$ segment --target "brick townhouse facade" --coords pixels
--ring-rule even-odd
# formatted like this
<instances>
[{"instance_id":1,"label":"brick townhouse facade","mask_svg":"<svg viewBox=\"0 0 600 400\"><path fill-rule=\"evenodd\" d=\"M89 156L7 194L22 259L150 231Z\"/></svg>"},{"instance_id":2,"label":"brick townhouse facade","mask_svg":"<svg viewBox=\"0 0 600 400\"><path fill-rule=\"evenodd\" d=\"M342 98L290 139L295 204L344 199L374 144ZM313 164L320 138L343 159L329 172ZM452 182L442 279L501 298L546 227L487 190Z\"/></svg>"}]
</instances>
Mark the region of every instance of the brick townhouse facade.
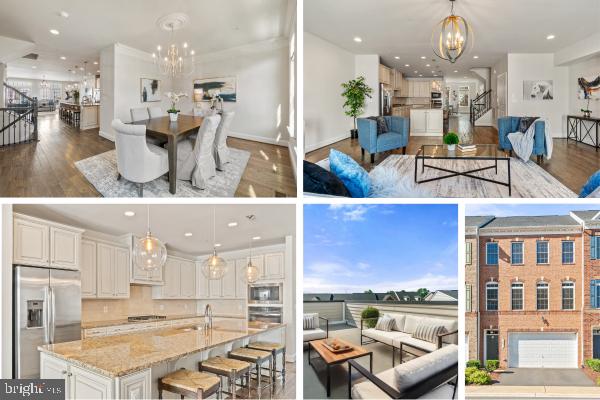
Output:
<instances>
[{"instance_id":1,"label":"brick townhouse facade","mask_svg":"<svg viewBox=\"0 0 600 400\"><path fill-rule=\"evenodd\" d=\"M498 359L501 367L540 368L578 368L587 358L600 357L600 211L577 211L566 215L514 217L467 217L465 229L465 262L466 310L465 323L468 358L481 360Z\"/></svg>"}]
</instances>

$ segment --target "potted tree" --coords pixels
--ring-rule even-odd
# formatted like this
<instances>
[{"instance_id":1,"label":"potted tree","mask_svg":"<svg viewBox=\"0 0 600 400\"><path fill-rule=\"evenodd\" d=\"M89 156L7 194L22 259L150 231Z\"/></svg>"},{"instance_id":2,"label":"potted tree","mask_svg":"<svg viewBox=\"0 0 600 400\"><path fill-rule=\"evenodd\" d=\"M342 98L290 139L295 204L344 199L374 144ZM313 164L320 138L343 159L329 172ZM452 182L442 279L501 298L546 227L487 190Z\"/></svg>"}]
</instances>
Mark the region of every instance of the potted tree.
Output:
<instances>
[{"instance_id":1,"label":"potted tree","mask_svg":"<svg viewBox=\"0 0 600 400\"><path fill-rule=\"evenodd\" d=\"M366 98L372 98L373 89L366 84L363 75L357 78L341 84L341 85L344 90L342 95L345 99L345 102L343 106L345 114L353 118L354 122L354 129L351 130L351 138L359 137L356 124L356 118L364 112Z\"/></svg>"},{"instance_id":2,"label":"potted tree","mask_svg":"<svg viewBox=\"0 0 600 400\"><path fill-rule=\"evenodd\" d=\"M459 142L459 138L457 134L453 132L448 132L443 138L443 143L447 145L448 152L449 151L455 151L455 146L460 143Z\"/></svg>"}]
</instances>

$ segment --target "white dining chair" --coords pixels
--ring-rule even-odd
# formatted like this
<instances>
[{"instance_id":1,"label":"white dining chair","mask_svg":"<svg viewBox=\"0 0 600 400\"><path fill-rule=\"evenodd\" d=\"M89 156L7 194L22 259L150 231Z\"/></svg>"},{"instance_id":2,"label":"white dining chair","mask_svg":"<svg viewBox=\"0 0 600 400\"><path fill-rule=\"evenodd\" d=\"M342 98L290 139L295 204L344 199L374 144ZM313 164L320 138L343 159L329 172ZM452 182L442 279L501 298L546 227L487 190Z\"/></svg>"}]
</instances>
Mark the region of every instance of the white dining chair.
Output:
<instances>
[{"instance_id":1,"label":"white dining chair","mask_svg":"<svg viewBox=\"0 0 600 400\"><path fill-rule=\"evenodd\" d=\"M178 179L191 181L192 186L202 189L206 188L208 180L216 175L216 167L213 152L213 144L215 139L215 135L221 119L221 115L216 115L205 118L200 128L195 141L187 140L181 141L178 145L178 150L177 171Z\"/></svg>"},{"instance_id":2,"label":"white dining chair","mask_svg":"<svg viewBox=\"0 0 600 400\"><path fill-rule=\"evenodd\" d=\"M130 111L131 117L131 121L134 122L146 120L150 118L147 108L131 108Z\"/></svg>"},{"instance_id":3,"label":"white dining chair","mask_svg":"<svg viewBox=\"0 0 600 400\"><path fill-rule=\"evenodd\" d=\"M166 116L166 113L162 111L163 110L159 107L148 107L148 113L151 119L152 118L158 118Z\"/></svg>"},{"instance_id":4,"label":"white dining chair","mask_svg":"<svg viewBox=\"0 0 600 400\"><path fill-rule=\"evenodd\" d=\"M122 177L130 181L138 184L138 193L139 197L143 197L143 185L156 179L166 174L169 170L168 153L166 149L147 143L146 138L146 127L143 125L136 125L124 124L118 118L112 121L112 126L116 133L115 143L117 155L117 159L118 181Z\"/></svg>"},{"instance_id":5,"label":"white dining chair","mask_svg":"<svg viewBox=\"0 0 600 400\"><path fill-rule=\"evenodd\" d=\"M221 121L218 127L215 135L215 139L214 143L213 148L214 157L217 169L221 171L223 170L225 164L229 162L229 149L226 142L228 135L229 131L229 127L234 116L236 112L232 111L228 111L223 113Z\"/></svg>"}]
</instances>

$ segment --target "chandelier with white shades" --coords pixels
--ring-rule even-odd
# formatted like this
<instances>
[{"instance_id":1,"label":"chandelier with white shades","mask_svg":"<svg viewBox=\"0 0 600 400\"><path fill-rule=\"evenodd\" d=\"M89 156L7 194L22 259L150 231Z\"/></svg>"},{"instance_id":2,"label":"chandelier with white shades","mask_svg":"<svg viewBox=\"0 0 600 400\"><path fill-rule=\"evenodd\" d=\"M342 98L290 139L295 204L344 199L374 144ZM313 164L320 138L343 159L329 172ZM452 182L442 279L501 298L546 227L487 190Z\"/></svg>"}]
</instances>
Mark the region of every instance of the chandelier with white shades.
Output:
<instances>
[{"instance_id":1,"label":"chandelier with white shades","mask_svg":"<svg viewBox=\"0 0 600 400\"><path fill-rule=\"evenodd\" d=\"M161 74L176 77L180 75L188 75L194 72L195 56L195 51L190 49L188 43L184 42L181 47L175 43L175 31L181 29L187 25L189 19L184 13L175 13L162 17L156 23L162 30L171 31L171 43L166 48L166 55L164 52L165 49L159 44L156 48L156 52L152 53L152 57Z\"/></svg>"},{"instance_id":2,"label":"chandelier with white shades","mask_svg":"<svg viewBox=\"0 0 600 400\"><path fill-rule=\"evenodd\" d=\"M436 25L432 34L431 42L433 50L436 56L451 63L455 63L464 53L468 47L472 46L473 36L470 26L466 20L462 17L454 14L454 5L456 0L449 0L451 3L451 15L445 18Z\"/></svg>"}]
</instances>

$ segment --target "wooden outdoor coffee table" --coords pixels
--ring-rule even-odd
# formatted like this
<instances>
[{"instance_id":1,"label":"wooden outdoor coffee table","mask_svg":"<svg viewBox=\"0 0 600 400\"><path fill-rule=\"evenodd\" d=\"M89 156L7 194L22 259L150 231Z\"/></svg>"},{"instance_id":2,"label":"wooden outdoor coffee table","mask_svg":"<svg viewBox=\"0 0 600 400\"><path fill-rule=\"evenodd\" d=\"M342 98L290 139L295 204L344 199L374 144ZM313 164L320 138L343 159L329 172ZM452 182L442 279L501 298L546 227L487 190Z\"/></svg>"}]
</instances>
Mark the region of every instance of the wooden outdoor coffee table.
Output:
<instances>
[{"instance_id":1,"label":"wooden outdoor coffee table","mask_svg":"<svg viewBox=\"0 0 600 400\"><path fill-rule=\"evenodd\" d=\"M353 347L352 350L340 353L333 353L322 344L329 339L322 339L320 340L310 341L308 348L308 359L309 363L314 369L314 366L311 361L311 348L316 351L319 356L326 363L327 377L326 389L328 398L330 395L331 387L330 369L332 365L341 364L346 362L349 360L358 358L369 355L370 371L372 373L373 363L373 355L371 351L369 351L362 347L340 339L336 339L339 344Z\"/></svg>"}]
</instances>

